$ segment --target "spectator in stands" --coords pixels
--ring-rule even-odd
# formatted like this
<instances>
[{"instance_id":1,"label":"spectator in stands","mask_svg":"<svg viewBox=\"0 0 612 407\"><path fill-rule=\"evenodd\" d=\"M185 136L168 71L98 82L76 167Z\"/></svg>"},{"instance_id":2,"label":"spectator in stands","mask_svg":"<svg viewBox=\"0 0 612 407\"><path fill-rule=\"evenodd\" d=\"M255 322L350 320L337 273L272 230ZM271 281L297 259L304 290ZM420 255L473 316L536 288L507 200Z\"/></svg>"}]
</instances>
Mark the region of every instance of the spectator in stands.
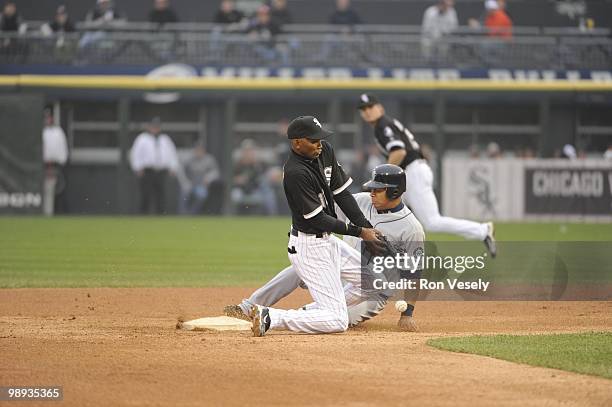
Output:
<instances>
[{"instance_id":1,"label":"spectator in stands","mask_svg":"<svg viewBox=\"0 0 612 407\"><path fill-rule=\"evenodd\" d=\"M246 32L248 36L253 42L253 50L262 58L267 61L273 61L278 60L284 65L289 64L288 49L286 45L277 43L276 36L281 32L281 28L272 20L271 16L270 7L266 5L261 5L257 10L255 17L251 19L247 28Z\"/></svg>"},{"instance_id":2,"label":"spectator in stands","mask_svg":"<svg viewBox=\"0 0 612 407\"><path fill-rule=\"evenodd\" d=\"M178 17L176 13L170 5L169 0L154 0L154 4L152 9L149 14L149 21L161 25L168 23L175 23L179 21Z\"/></svg>"},{"instance_id":3,"label":"spectator in stands","mask_svg":"<svg viewBox=\"0 0 612 407\"><path fill-rule=\"evenodd\" d=\"M506 13L505 8L506 4L505 0L485 0L485 11L478 21L473 18L469 19L468 24L471 28L482 30L484 24L484 31L492 40L481 43L477 50L477 54L480 58L483 66L491 68L497 67L506 69L507 65L503 62L508 52L509 41L512 37L512 21Z\"/></svg>"},{"instance_id":4,"label":"spectator in stands","mask_svg":"<svg viewBox=\"0 0 612 407\"><path fill-rule=\"evenodd\" d=\"M255 16L251 20L247 29L247 34L252 38L264 41L273 42L275 38L281 31L280 26L272 20L270 7L266 5L261 5L257 10Z\"/></svg>"},{"instance_id":5,"label":"spectator in stands","mask_svg":"<svg viewBox=\"0 0 612 407\"><path fill-rule=\"evenodd\" d=\"M287 0L272 0L270 4L271 12L271 18L274 23L280 27L286 24L292 24L293 20L290 12L287 7Z\"/></svg>"},{"instance_id":6,"label":"spectator in stands","mask_svg":"<svg viewBox=\"0 0 612 407\"><path fill-rule=\"evenodd\" d=\"M175 176L179 168L179 164L175 146L172 140L168 135L161 133L161 120L156 116L146 127L146 131L138 135L134 142L130 154L131 167L137 176L140 185L141 197L140 212L146 214L152 211L158 214L165 214L165 186L167 175Z\"/></svg>"},{"instance_id":7,"label":"spectator in stands","mask_svg":"<svg viewBox=\"0 0 612 407\"><path fill-rule=\"evenodd\" d=\"M359 64L363 61L370 62L374 55L367 55L359 46L355 47L351 40L354 33L354 25L363 24L363 20L351 7L350 0L336 0L336 8L329 18L329 23L333 25L337 25L341 26L340 33L335 32L328 34L322 43L320 54L314 57L312 61L325 65L332 65L337 61L333 61L334 57L341 59L345 62L353 59L355 64Z\"/></svg>"},{"instance_id":8,"label":"spectator in stands","mask_svg":"<svg viewBox=\"0 0 612 407\"><path fill-rule=\"evenodd\" d=\"M438 3L427 8L424 14L421 31L422 39L422 52L425 59L437 61L441 57L445 56L448 50L448 45L443 41L443 37L451 33L458 27L458 21L457 14L454 8L454 0L439 0Z\"/></svg>"},{"instance_id":9,"label":"spectator in stands","mask_svg":"<svg viewBox=\"0 0 612 407\"><path fill-rule=\"evenodd\" d=\"M198 142L194 148L192 156L184 167L184 174L185 178L182 184L181 199L179 203L179 213L184 214L196 215L204 212L204 207L207 206L207 213L219 213L222 205L222 196L223 194L219 168L216 159L207 152L202 142Z\"/></svg>"},{"instance_id":10,"label":"spectator in stands","mask_svg":"<svg viewBox=\"0 0 612 407\"><path fill-rule=\"evenodd\" d=\"M15 1L7 1L4 5L2 14L0 16L0 25L1 31L6 32L18 32L22 33L26 31L27 27L23 22L21 16L17 11L17 7Z\"/></svg>"},{"instance_id":11,"label":"spectator in stands","mask_svg":"<svg viewBox=\"0 0 612 407\"><path fill-rule=\"evenodd\" d=\"M40 28L42 34L48 37L54 37L55 43L55 57L58 61L63 58L67 62L73 58L73 48L75 43L69 40L67 41L64 34L75 32L75 27L70 19L66 8L64 5L60 5L56 10L53 20L47 23L43 24Z\"/></svg>"},{"instance_id":12,"label":"spectator in stands","mask_svg":"<svg viewBox=\"0 0 612 407\"><path fill-rule=\"evenodd\" d=\"M21 17L17 11L16 3L12 1L7 1L4 5L2 14L0 16L0 30L3 32L16 32L23 34L27 29L27 25L23 22ZM5 49L2 51L17 55L19 52L16 41L10 38L5 38L0 44L0 49Z\"/></svg>"},{"instance_id":13,"label":"spectator in stands","mask_svg":"<svg viewBox=\"0 0 612 407\"><path fill-rule=\"evenodd\" d=\"M363 21L357 12L352 9L351 6L350 0L336 0L336 8L334 12L330 15L329 20L329 24L340 25L344 25L351 26L361 24L363 23Z\"/></svg>"},{"instance_id":14,"label":"spectator in stands","mask_svg":"<svg viewBox=\"0 0 612 407\"><path fill-rule=\"evenodd\" d=\"M278 204L278 214L288 214L290 213L286 199L284 194L284 190L282 182L283 178L283 166L291 150L289 144L286 142L287 138L287 131L289 123L289 119L283 118L276 123L276 133L277 139L276 144L272 149L274 153L274 157L272 161L272 165L268 168L266 176L270 185L276 196L276 200Z\"/></svg>"},{"instance_id":15,"label":"spectator in stands","mask_svg":"<svg viewBox=\"0 0 612 407\"><path fill-rule=\"evenodd\" d=\"M531 159L536 158L536 153L534 149L532 147L528 146L524 148L523 157L525 159Z\"/></svg>"},{"instance_id":16,"label":"spectator in stands","mask_svg":"<svg viewBox=\"0 0 612 407\"><path fill-rule=\"evenodd\" d=\"M245 139L242 143L238 155L238 160L234 168L233 187L231 195L233 201L239 208L239 212L246 213L257 213L263 210L265 214L272 215L277 213L277 204L276 197L272 188L270 187L265 165L258 156L257 146L253 140L249 139Z\"/></svg>"},{"instance_id":17,"label":"spectator in stands","mask_svg":"<svg viewBox=\"0 0 612 407\"><path fill-rule=\"evenodd\" d=\"M371 178L372 170L377 166L386 163L377 146L372 144L365 144L361 150L356 150L351 164L350 162L350 171L347 171L354 180L355 186L351 185L349 189L353 190L353 187L356 187L355 192L361 192L361 185Z\"/></svg>"},{"instance_id":18,"label":"spectator in stands","mask_svg":"<svg viewBox=\"0 0 612 407\"><path fill-rule=\"evenodd\" d=\"M512 39L512 28L513 24L512 21L505 10L506 6L506 0L487 0L485 3L487 14L485 18L485 26L488 30L490 36L506 39Z\"/></svg>"},{"instance_id":19,"label":"spectator in stands","mask_svg":"<svg viewBox=\"0 0 612 407\"><path fill-rule=\"evenodd\" d=\"M604 152L603 157L604 159L608 160L612 160L612 144L609 144L607 150Z\"/></svg>"},{"instance_id":20,"label":"spectator in stands","mask_svg":"<svg viewBox=\"0 0 612 407\"><path fill-rule=\"evenodd\" d=\"M234 0L222 0L218 10L214 17L213 22L218 25L211 30L210 41L210 56L211 61L222 62L226 48L225 33L243 33L247 28L249 21L240 10L235 9Z\"/></svg>"},{"instance_id":21,"label":"spectator in stands","mask_svg":"<svg viewBox=\"0 0 612 407\"><path fill-rule=\"evenodd\" d=\"M97 0L96 5L86 16L86 21L92 25L103 26L113 22L120 22L125 21L125 18L115 6L112 0Z\"/></svg>"},{"instance_id":22,"label":"spectator in stands","mask_svg":"<svg viewBox=\"0 0 612 407\"><path fill-rule=\"evenodd\" d=\"M213 21L218 24L236 24L241 22L244 18L244 14L240 11L236 9L233 0L222 0L220 4L219 9L216 14Z\"/></svg>"},{"instance_id":23,"label":"spectator in stands","mask_svg":"<svg viewBox=\"0 0 612 407\"><path fill-rule=\"evenodd\" d=\"M103 29L112 26L121 25L125 23L126 19L114 5L113 0L97 0L95 8L86 14L86 21L89 27L100 30L98 31L91 31L84 34L79 43L80 48L87 48L91 46L104 38L106 35Z\"/></svg>"},{"instance_id":24,"label":"spectator in stands","mask_svg":"<svg viewBox=\"0 0 612 407\"><path fill-rule=\"evenodd\" d=\"M279 167L283 166L291 150L289 145L286 141L287 137L286 133L288 128L289 122L288 118L283 118L277 122L276 127L277 143L274 148L275 156L275 162Z\"/></svg>"},{"instance_id":25,"label":"spectator in stands","mask_svg":"<svg viewBox=\"0 0 612 407\"><path fill-rule=\"evenodd\" d=\"M75 27L73 23L70 19L66 8L64 5L60 5L57 9L55 14L53 20L46 24L41 27L41 31L45 34L73 32L75 31Z\"/></svg>"},{"instance_id":26,"label":"spectator in stands","mask_svg":"<svg viewBox=\"0 0 612 407\"><path fill-rule=\"evenodd\" d=\"M44 125L42 137L43 157L45 168L43 211L45 215L49 216L53 215L56 207L56 202L61 203L61 199L57 199L63 192L65 188L65 179L63 170L68 158L68 149L66 136L62 128L55 124L52 109L45 109L44 114Z\"/></svg>"},{"instance_id":27,"label":"spectator in stands","mask_svg":"<svg viewBox=\"0 0 612 407\"><path fill-rule=\"evenodd\" d=\"M536 157L536 155L535 150L529 145L524 147L519 145L515 152L515 156L516 158L525 159L532 159Z\"/></svg>"},{"instance_id":28,"label":"spectator in stands","mask_svg":"<svg viewBox=\"0 0 612 407\"><path fill-rule=\"evenodd\" d=\"M494 142L490 142L487 146L486 150L487 158L492 159L497 159L502 158L502 152L500 147L498 143Z\"/></svg>"}]
</instances>

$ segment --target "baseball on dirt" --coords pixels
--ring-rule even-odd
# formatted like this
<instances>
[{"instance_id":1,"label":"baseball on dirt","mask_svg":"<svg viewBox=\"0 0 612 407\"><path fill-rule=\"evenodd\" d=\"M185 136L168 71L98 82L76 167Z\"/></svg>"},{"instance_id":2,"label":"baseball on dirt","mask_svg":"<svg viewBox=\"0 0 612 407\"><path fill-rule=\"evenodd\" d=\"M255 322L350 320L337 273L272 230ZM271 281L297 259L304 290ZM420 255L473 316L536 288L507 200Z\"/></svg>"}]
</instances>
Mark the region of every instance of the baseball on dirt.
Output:
<instances>
[{"instance_id":1,"label":"baseball on dirt","mask_svg":"<svg viewBox=\"0 0 612 407\"><path fill-rule=\"evenodd\" d=\"M403 301L396 301L395 304L395 308L398 312L402 312L406 311L408 306L407 302L402 300Z\"/></svg>"}]
</instances>

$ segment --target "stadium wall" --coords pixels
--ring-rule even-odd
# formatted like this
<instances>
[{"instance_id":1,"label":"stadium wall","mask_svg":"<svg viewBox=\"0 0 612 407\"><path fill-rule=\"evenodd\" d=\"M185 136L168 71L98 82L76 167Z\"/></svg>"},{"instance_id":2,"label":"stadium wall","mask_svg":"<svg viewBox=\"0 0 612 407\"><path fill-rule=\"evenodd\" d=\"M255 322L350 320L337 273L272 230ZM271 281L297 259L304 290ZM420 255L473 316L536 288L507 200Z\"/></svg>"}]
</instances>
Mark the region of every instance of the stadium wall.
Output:
<instances>
[{"instance_id":1,"label":"stadium wall","mask_svg":"<svg viewBox=\"0 0 612 407\"><path fill-rule=\"evenodd\" d=\"M355 160L355 152L371 141L371 130L362 124L354 106L359 94L365 90L375 92L382 98L389 113L406 123L422 142L432 147L437 157L444 157L447 150L467 149L475 138L483 144L494 140L507 149L517 142L530 144L542 157L551 157L554 150L585 136L603 152L612 135L612 123L606 113L612 105L612 82L592 80L477 79L437 80L392 79L268 78L207 78L150 80L143 77L57 76L23 76L0 76L0 92L18 95L44 95L45 102L57 105L72 145L67 190L70 213L135 213L137 198L134 178L126 161L129 149L142 124L155 115L161 115L169 133L185 155L196 140L205 140L209 151L219 159L226 182L225 199L229 203L234 151L244 137L260 137L262 150L269 152L280 142L275 132L277 122L305 113L314 114L338 133L333 141L346 161ZM181 100L168 104L153 104L146 102L145 95L151 91L177 92ZM80 145L80 137L102 128L106 145ZM498 216L510 219L528 215L511 209L500 209ZM438 177L437 184L441 186L442 160L436 159L432 163ZM454 194L442 193L442 202L453 199ZM176 137L181 131L187 135L181 145ZM590 114L595 118L588 123L579 118ZM81 123L75 123L74 116L83 112ZM232 213L232 205L226 205L227 212ZM185 115L189 110L194 112L192 116Z\"/></svg>"},{"instance_id":2,"label":"stadium wall","mask_svg":"<svg viewBox=\"0 0 612 407\"><path fill-rule=\"evenodd\" d=\"M43 181L44 173L42 162L42 122L43 100L42 95L0 95L0 128L2 129L0 139L0 214L39 214L42 210Z\"/></svg>"}]
</instances>

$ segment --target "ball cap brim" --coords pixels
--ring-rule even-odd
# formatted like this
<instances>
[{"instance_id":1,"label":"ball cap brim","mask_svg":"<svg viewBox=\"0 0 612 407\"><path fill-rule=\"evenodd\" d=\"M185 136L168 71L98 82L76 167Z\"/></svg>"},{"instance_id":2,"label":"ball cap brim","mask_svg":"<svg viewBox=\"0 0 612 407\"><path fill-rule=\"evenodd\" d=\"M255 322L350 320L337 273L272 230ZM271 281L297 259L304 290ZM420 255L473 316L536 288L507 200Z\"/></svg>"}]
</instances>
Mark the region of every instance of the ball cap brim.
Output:
<instances>
[{"instance_id":1,"label":"ball cap brim","mask_svg":"<svg viewBox=\"0 0 612 407\"><path fill-rule=\"evenodd\" d=\"M300 116L292 121L288 126L287 135L288 139L294 139L305 138L318 140L326 138L334 134L331 131L324 129L318 119L312 116Z\"/></svg>"},{"instance_id":2,"label":"ball cap brim","mask_svg":"<svg viewBox=\"0 0 612 407\"><path fill-rule=\"evenodd\" d=\"M369 181L363 184L363 190L368 191L379 189L394 187L397 187L397 185L394 185L381 182L372 180Z\"/></svg>"}]
</instances>

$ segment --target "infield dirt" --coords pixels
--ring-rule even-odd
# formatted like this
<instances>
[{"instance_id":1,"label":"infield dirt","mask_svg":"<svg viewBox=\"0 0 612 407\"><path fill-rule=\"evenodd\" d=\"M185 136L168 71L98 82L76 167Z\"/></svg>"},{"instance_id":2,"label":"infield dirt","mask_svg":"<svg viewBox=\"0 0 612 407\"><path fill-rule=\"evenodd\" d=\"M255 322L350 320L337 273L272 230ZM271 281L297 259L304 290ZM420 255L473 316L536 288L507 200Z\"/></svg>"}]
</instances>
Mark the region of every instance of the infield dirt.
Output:
<instances>
[{"instance_id":1,"label":"infield dirt","mask_svg":"<svg viewBox=\"0 0 612 407\"><path fill-rule=\"evenodd\" d=\"M250 288L123 289L0 289L0 385L37 386L62 385L64 392L62 406L113 405L345 405L425 405L456 406L527 405L612 406L612 380L518 364L480 356L445 352L426 346L426 340L434 337L480 333L544 333L612 330L612 302L421 302L415 311L420 333L397 332L395 325L399 314L389 306L382 315L358 328L334 335L304 335L275 331L262 338L252 338L249 333L217 333L177 331L174 326L178 317L191 318L220 315L224 305L237 302L251 292ZM278 305L287 309L308 301L308 293L300 290Z\"/></svg>"}]
</instances>

